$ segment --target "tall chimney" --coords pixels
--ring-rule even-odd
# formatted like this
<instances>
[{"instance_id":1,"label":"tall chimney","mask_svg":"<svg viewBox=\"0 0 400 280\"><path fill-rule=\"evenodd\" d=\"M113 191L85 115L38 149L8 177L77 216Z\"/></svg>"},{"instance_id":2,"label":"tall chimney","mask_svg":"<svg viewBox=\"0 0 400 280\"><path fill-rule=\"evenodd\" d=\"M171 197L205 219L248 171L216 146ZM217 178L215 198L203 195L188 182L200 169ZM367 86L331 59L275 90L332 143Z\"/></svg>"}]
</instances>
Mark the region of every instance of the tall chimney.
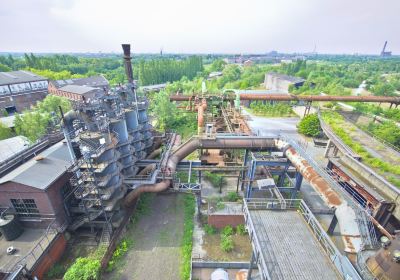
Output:
<instances>
[{"instance_id":1,"label":"tall chimney","mask_svg":"<svg viewBox=\"0 0 400 280\"><path fill-rule=\"evenodd\" d=\"M133 83L133 74L131 61L130 50L130 44L122 44L123 51L124 55L124 61L125 71L129 82L132 83Z\"/></svg>"}]
</instances>

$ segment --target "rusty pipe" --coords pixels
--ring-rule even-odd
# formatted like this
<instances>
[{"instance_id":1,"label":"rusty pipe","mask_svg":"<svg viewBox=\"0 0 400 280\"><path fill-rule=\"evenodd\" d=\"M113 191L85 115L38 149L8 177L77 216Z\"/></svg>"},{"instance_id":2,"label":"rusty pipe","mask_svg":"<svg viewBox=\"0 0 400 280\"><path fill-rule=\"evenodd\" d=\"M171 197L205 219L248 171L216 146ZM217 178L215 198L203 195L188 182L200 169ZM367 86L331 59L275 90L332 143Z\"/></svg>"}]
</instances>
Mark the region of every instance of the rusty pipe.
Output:
<instances>
[{"instance_id":1,"label":"rusty pipe","mask_svg":"<svg viewBox=\"0 0 400 280\"><path fill-rule=\"evenodd\" d=\"M130 44L122 44L123 51L124 55L124 63L126 75L128 79L129 83L133 83L133 72L132 68L131 59Z\"/></svg>"},{"instance_id":2,"label":"rusty pipe","mask_svg":"<svg viewBox=\"0 0 400 280\"><path fill-rule=\"evenodd\" d=\"M207 108L207 102L205 98L203 98L201 102L202 103L197 106L198 114L198 134L201 134L203 132L204 126L204 113Z\"/></svg>"},{"instance_id":3,"label":"rusty pipe","mask_svg":"<svg viewBox=\"0 0 400 280\"><path fill-rule=\"evenodd\" d=\"M153 159L161 154L162 149L161 148L157 148L159 149L154 150L148 155L146 159Z\"/></svg>"},{"instance_id":4,"label":"rusty pipe","mask_svg":"<svg viewBox=\"0 0 400 280\"><path fill-rule=\"evenodd\" d=\"M240 100L248 100L283 101L306 101L310 102L315 101L321 101L356 102L378 102L387 103L400 104L400 97L374 96L331 96L327 95L323 96L319 95L302 95L280 94L256 94L240 93ZM170 97L170 101L188 101L190 96L182 96L172 95ZM229 96L224 99L227 100L233 100L236 98L233 96Z\"/></svg>"}]
</instances>

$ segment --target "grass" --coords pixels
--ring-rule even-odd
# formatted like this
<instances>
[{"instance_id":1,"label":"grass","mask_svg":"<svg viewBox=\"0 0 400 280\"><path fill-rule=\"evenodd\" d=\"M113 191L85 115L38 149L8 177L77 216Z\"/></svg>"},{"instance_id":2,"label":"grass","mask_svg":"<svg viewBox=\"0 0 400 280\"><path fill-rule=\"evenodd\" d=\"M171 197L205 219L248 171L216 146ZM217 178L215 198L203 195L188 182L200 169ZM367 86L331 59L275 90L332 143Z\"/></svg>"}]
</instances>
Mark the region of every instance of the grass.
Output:
<instances>
[{"instance_id":1,"label":"grass","mask_svg":"<svg viewBox=\"0 0 400 280\"><path fill-rule=\"evenodd\" d=\"M328 123L336 135L340 137L344 143L350 147L351 149L362 157L362 161L369 166L374 168L378 170L378 173L382 174L387 173L391 173L396 175L400 175L400 166L395 166L378 158L373 157L360 143L354 141L346 129L345 121L341 115L335 112L324 112L322 116L324 120ZM393 176L388 176L388 180L397 187L400 188L400 181Z\"/></svg>"},{"instance_id":2,"label":"grass","mask_svg":"<svg viewBox=\"0 0 400 280\"><path fill-rule=\"evenodd\" d=\"M194 223L193 219L195 211L195 199L193 195L185 195L184 200L184 209L183 207L184 214L184 229L181 248L181 254L182 260L180 270L180 276L182 280L190 279L191 267L191 261L193 241L192 237L193 235Z\"/></svg>"},{"instance_id":3,"label":"grass","mask_svg":"<svg viewBox=\"0 0 400 280\"><path fill-rule=\"evenodd\" d=\"M123 257L133 245L133 239L126 237L122 239L117 246L112 256L112 257L107 266L106 271L109 272L113 271L115 268L121 261Z\"/></svg>"}]
</instances>

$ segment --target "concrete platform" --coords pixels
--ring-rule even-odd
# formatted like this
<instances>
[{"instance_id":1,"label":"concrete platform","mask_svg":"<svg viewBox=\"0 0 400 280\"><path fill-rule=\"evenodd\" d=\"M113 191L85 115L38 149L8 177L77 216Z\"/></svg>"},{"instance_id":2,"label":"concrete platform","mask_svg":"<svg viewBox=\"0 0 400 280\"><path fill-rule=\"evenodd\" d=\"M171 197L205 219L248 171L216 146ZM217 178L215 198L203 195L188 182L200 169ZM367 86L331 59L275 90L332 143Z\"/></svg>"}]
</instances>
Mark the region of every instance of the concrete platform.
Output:
<instances>
[{"instance_id":1,"label":"concrete platform","mask_svg":"<svg viewBox=\"0 0 400 280\"><path fill-rule=\"evenodd\" d=\"M320 246L300 214L296 211L291 210L285 211L263 210L250 210L250 216L254 225L255 231L262 247L261 250L265 260L272 261L275 273L281 279L289 280L294 279L324 279L329 280L336 279L340 279L334 267L330 262L327 255L322 251Z\"/></svg>"},{"instance_id":2,"label":"concrete platform","mask_svg":"<svg viewBox=\"0 0 400 280\"><path fill-rule=\"evenodd\" d=\"M11 241L6 241L4 237L0 237L0 271L4 272L8 272L12 270L15 265L23 258L28 255L26 259L26 267L29 269L35 264L36 260L42 255L44 250L48 247L52 240L56 237L56 233L53 231L48 232L47 237L48 238L44 237L47 229L29 229L25 228L21 236L15 240ZM7 255L6 252L7 248L11 246L16 247L16 252L12 255Z\"/></svg>"}]
</instances>

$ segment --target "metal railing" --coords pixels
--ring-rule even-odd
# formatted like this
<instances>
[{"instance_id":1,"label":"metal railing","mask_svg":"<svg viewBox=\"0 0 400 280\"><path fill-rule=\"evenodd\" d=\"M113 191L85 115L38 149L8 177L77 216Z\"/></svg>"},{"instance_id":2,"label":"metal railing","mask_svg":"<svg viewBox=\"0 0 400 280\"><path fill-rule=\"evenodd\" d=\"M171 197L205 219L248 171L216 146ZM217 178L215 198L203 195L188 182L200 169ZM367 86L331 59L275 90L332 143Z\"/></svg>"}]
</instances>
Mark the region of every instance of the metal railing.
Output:
<instances>
[{"instance_id":1,"label":"metal railing","mask_svg":"<svg viewBox=\"0 0 400 280\"><path fill-rule=\"evenodd\" d=\"M319 243L324 252L335 267L342 279L362 280L362 279L347 257L342 255L322 228L310 209L303 200L297 199L287 199L283 204L282 200L274 199L244 199L244 203L243 208L244 210L246 223L249 228L249 232L254 232L254 237L255 247L258 247L260 251L261 249L260 243L252 220L249 211L262 210L275 210L279 211L286 210L298 211L301 215L316 239ZM260 254L262 270L268 269L263 254ZM265 279L281 279L279 278L262 278ZM269 257L273 259L273 255ZM267 236L263 236L264 239Z\"/></svg>"},{"instance_id":2,"label":"metal railing","mask_svg":"<svg viewBox=\"0 0 400 280\"><path fill-rule=\"evenodd\" d=\"M16 263L12 267L4 269L7 272L12 272L19 269L21 267L26 267L29 271L33 268L39 259L47 249L48 246L52 241L57 234L64 231L67 226L67 222L66 222L60 226L56 225L56 220L53 220L47 227L45 232L34 247L24 256ZM50 239L50 235L54 235L54 237Z\"/></svg>"},{"instance_id":3,"label":"metal railing","mask_svg":"<svg viewBox=\"0 0 400 280\"><path fill-rule=\"evenodd\" d=\"M319 164L306 153L296 142L289 139L282 135L280 135L280 139L281 139L289 144L313 167L316 172L328 182L331 187L332 187L346 200L356 213L357 217L356 221L358 225L361 234L363 244L369 246L374 247L378 244L373 224L371 220L371 216L364 207L360 205L356 198L355 200L354 194L350 194L328 174L325 169L321 168Z\"/></svg>"}]
</instances>

